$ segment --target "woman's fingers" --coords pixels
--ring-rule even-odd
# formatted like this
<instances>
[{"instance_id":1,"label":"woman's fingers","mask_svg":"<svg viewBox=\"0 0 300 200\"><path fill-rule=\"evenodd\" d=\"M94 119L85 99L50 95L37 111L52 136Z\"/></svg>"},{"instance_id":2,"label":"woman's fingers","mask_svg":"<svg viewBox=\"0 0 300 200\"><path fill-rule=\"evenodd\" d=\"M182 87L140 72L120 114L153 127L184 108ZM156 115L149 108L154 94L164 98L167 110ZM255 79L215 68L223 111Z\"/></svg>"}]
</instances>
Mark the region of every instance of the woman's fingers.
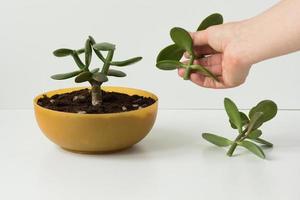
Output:
<instances>
[{"instance_id":1,"label":"woman's fingers","mask_svg":"<svg viewBox=\"0 0 300 200\"><path fill-rule=\"evenodd\" d=\"M191 37L192 37L194 48L194 54L198 57L200 57L204 55L208 55L211 54L216 53L216 51L208 45L207 36L207 34L205 30L204 31L192 32L190 32ZM184 57L188 58L191 56L186 52L185 51Z\"/></svg>"},{"instance_id":2,"label":"woman's fingers","mask_svg":"<svg viewBox=\"0 0 300 200\"><path fill-rule=\"evenodd\" d=\"M227 88L224 84L221 76L218 77L219 81L220 82L218 82L211 78L206 76L204 76L198 73L192 73L190 77L190 80L194 83L202 87L208 88L219 89Z\"/></svg>"},{"instance_id":3,"label":"woman's fingers","mask_svg":"<svg viewBox=\"0 0 300 200\"><path fill-rule=\"evenodd\" d=\"M222 63L223 55L221 54L213 54L213 55L202 58L201 58L194 60L194 64L199 64L205 66L221 65ZM184 60L183 63L187 64L189 60Z\"/></svg>"},{"instance_id":4,"label":"woman's fingers","mask_svg":"<svg viewBox=\"0 0 300 200\"><path fill-rule=\"evenodd\" d=\"M209 70L214 74L217 76L223 75L222 74L222 67L223 66L219 65L205 66L199 63L199 61L194 61L193 65L194 64L198 64L204 67ZM187 61L183 61L184 64L186 64L189 62ZM184 70L183 68L182 70Z\"/></svg>"},{"instance_id":5,"label":"woman's fingers","mask_svg":"<svg viewBox=\"0 0 300 200\"><path fill-rule=\"evenodd\" d=\"M222 54L214 54L214 55L207 57L195 60L193 64L197 64L205 67L209 70L214 74L217 76L223 75L222 74ZM188 60L182 62L185 64L189 63L188 62Z\"/></svg>"},{"instance_id":6,"label":"woman's fingers","mask_svg":"<svg viewBox=\"0 0 300 200\"><path fill-rule=\"evenodd\" d=\"M206 66L208 67L204 66L206 68L215 75L217 76L221 76L222 74L222 66L220 65L214 65L210 66Z\"/></svg>"},{"instance_id":7,"label":"woman's fingers","mask_svg":"<svg viewBox=\"0 0 300 200\"><path fill-rule=\"evenodd\" d=\"M181 77L183 77L185 70L183 68L179 68L178 71L178 75Z\"/></svg>"},{"instance_id":8,"label":"woman's fingers","mask_svg":"<svg viewBox=\"0 0 300 200\"><path fill-rule=\"evenodd\" d=\"M191 81L196 84L202 87L209 88L220 89L227 88L225 84L224 85L223 80L222 76L218 76L219 82L216 81L209 77L207 77L199 73L191 73L190 78ZM182 77L183 77L185 70L182 68L178 70L178 75Z\"/></svg>"},{"instance_id":9,"label":"woman's fingers","mask_svg":"<svg viewBox=\"0 0 300 200\"><path fill-rule=\"evenodd\" d=\"M194 49L194 53L196 57L202 57L206 55L209 55L218 53L218 52L209 46L207 45L203 45L205 46L194 46L193 51ZM185 58L190 58L190 54L187 52L185 52L184 55Z\"/></svg>"},{"instance_id":10,"label":"woman's fingers","mask_svg":"<svg viewBox=\"0 0 300 200\"><path fill-rule=\"evenodd\" d=\"M206 66L221 65L222 63L222 58L223 58L222 54L214 54L203 58L197 59L196 62L201 65Z\"/></svg>"},{"instance_id":11,"label":"woman's fingers","mask_svg":"<svg viewBox=\"0 0 300 200\"><path fill-rule=\"evenodd\" d=\"M211 47L207 45L203 46L194 46L194 53L196 56L197 57L202 57L202 56L214 54L219 53Z\"/></svg>"},{"instance_id":12,"label":"woman's fingers","mask_svg":"<svg viewBox=\"0 0 300 200\"><path fill-rule=\"evenodd\" d=\"M190 34L191 36L193 41L193 45L196 46L203 46L208 45L208 37L207 32L206 30L202 30L204 31L190 32Z\"/></svg>"}]
</instances>

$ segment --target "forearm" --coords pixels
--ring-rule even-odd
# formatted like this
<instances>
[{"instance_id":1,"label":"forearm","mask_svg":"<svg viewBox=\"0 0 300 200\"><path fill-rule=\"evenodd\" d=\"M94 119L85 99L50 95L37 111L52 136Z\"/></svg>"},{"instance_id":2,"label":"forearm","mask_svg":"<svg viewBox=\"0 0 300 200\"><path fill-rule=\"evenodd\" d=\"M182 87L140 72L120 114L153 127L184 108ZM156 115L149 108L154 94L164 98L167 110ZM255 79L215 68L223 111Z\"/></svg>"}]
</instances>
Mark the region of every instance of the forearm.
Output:
<instances>
[{"instance_id":1,"label":"forearm","mask_svg":"<svg viewBox=\"0 0 300 200\"><path fill-rule=\"evenodd\" d=\"M241 34L245 34L243 45L245 47L244 52L246 52L246 56L250 63L256 63L263 60L274 57L283 55L295 51L300 50L300 13L299 15L300 7L300 0L283 0L276 5L271 8L263 13L255 17L250 19L243 22L244 26L242 30L241 29Z\"/></svg>"}]
</instances>

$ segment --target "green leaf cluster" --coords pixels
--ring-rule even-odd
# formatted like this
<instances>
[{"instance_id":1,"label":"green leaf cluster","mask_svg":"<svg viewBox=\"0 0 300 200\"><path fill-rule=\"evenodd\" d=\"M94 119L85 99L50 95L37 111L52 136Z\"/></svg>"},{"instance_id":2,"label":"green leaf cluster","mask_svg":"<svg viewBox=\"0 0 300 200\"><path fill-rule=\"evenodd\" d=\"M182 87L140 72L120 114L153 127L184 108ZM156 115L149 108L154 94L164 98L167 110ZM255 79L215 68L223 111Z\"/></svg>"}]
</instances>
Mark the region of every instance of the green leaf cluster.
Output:
<instances>
[{"instance_id":1,"label":"green leaf cluster","mask_svg":"<svg viewBox=\"0 0 300 200\"><path fill-rule=\"evenodd\" d=\"M213 134L209 133L203 133L202 136L207 141L220 147L225 147L230 146L230 147L227 153L228 156L232 156L235 149L238 146L244 147L257 156L261 158L265 158L265 155L261 147L256 144L261 144L267 147L271 147L274 145L262 138L262 132L259 128L266 122L272 119L276 116L277 112L277 105L273 101L269 100L264 100L260 102L249 111L248 115L238 110L237 106L233 101L228 98L224 98L224 106L229 119L230 124L233 129L237 129L238 135L235 140L230 140L226 138Z\"/></svg>"},{"instance_id":2,"label":"green leaf cluster","mask_svg":"<svg viewBox=\"0 0 300 200\"><path fill-rule=\"evenodd\" d=\"M110 66L122 67L133 64L141 60L143 57L136 57L121 61L112 61L113 55L116 48L117 47L113 44L106 42L96 43L95 39L90 35L85 42L84 48L76 49L71 49L63 48L55 50L53 54L58 57L62 57L71 56L74 60L76 64L79 69L71 72L53 75L51 78L57 80L62 80L71 78L75 77L75 82L80 83L88 81L92 84L95 83L100 86L104 82L108 81L108 76L120 77L124 77L127 75L123 71L112 69L110 69ZM90 69L90 66L92 58L93 52L103 63L102 69L98 68ZM84 54L84 61L80 58L80 54ZM103 56L103 52L107 53L106 57Z\"/></svg>"},{"instance_id":3,"label":"green leaf cluster","mask_svg":"<svg viewBox=\"0 0 300 200\"><path fill-rule=\"evenodd\" d=\"M216 81L218 81L218 78L206 68L200 65L194 65L193 63L196 57L193 51L193 41L189 33L184 29L179 27L175 27L170 30L170 34L171 38L174 43L166 47L160 51L157 57L156 62L156 67L162 70L174 70L180 68L184 68L185 70L184 79L187 80L189 79L192 72L196 72L204 75L210 77ZM223 23L223 16L217 13L214 13L204 19L198 27L197 31L204 30L211 26ZM188 64L183 64L180 60L185 52L186 52L190 55L190 59Z\"/></svg>"}]
</instances>

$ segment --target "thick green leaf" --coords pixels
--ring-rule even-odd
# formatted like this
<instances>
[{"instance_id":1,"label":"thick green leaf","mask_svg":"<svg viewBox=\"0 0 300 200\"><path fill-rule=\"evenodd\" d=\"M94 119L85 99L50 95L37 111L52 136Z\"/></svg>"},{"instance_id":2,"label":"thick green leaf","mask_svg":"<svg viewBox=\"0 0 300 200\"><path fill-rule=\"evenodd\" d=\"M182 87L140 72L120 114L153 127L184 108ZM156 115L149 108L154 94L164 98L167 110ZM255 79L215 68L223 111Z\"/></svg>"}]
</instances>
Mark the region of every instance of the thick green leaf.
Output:
<instances>
[{"instance_id":1,"label":"thick green leaf","mask_svg":"<svg viewBox=\"0 0 300 200\"><path fill-rule=\"evenodd\" d=\"M91 62L92 56L92 51L90 39L88 39L86 40L85 49L85 62L86 68L88 68Z\"/></svg>"},{"instance_id":2,"label":"thick green leaf","mask_svg":"<svg viewBox=\"0 0 300 200\"><path fill-rule=\"evenodd\" d=\"M156 62L162 61L165 60L172 60L179 61L182 57L185 51L185 49L181 48L177 45L175 44L171 44L173 45L170 45L161 50L157 57Z\"/></svg>"},{"instance_id":3,"label":"thick green leaf","mask_svg":"<svg viewBox=\"0 0 300 200\"><path fill-rule=\"evenodd\" d=\"M92 45L96 44L96 43L95 39L91 36L87 37L90 39Z\"/></svg>"},{"instance_id":4,"label":"thick green leaf","mask_svg":"<svg viewBox=\"0 0 300 200\"><path fill-rule=\"evenodd\" d=\"M110 76L121 77L125 77L126 75L127 74L123 72L118 70L110 69L109 68L107 75Z\"/></svg>"},{"instance_id":5,"label":"thick green leaf","mask_svg":"<svg viewBox=\"0 0 300 200\"><path fill-rule=\"evenodd\" d=\"M192 55L193 55L193 42L191 37L189 33L185 30L183 28L175 27L176 28L172 28L170 32L170 35L175 44L181 48L184 49Z\"/></svg>"},{"instance_id":6,"label":"thick green leaf","mask_svg":"<svg viewBox=\"0 0 300 200\"><path fill-rule=\"evenodd\" d=\"M85 52L85 48L82 48L75 51L79 54L81 54Z\"/></svg>"},{"instance_id":7,"label":"thick green leaf","mask_svg":"<svg viewBox=\"0 0 300 200\"><path fill-rule=\"evenodd\" d=\"M178 68L185 67L182 65L184 64L178 61L172 60L162 60L164 61L159 61L156 65L157 68L164 70L173 70Z\"/></svg>"},{"instance_id":8,"label":"thick green leaf","mask_svg":"<svg viewBox=\"0 0 300 200\"><path fill-rule=\"evenodd\" d=\"M93 49L95 53L98 57L99 58L103 61L101 62L105 62L105 59L101 52L97 50ZM91 44L92 45L96 44L96 43L95 39L91 36L89 36L89 37Z\"/></svg>"},{"instance_id":9,"label":"thick green leaf","mask_svg":"<svg viewBox=\"0 0 300 200\"><path fill-rule=\"evenodd\" d=\"M261 112L256 112L250 120L249 124L248 129L252 131L253 130L257 129L258 128L264 123L263 120L263 113Z\"/></svg>"},{"instance_id":10,"label":"thick green leaf","mask_svg":"<svg viewBox=\"0 0 300 200\"><path fill-rule=\"evenodd\" d=\"M243 141L239 143L239 145L244 147L259 157L264 159L265 157L265 155L263 151L259 146L252 142L248 141Z\"/></svg>"},{"instance_id":11,"label":"thick green leaf","mask_svg":"<svg viewBox=\"0 0 300 200\"><path fill-rule=\"evenodd\" d=\"M261 138L251 139L251 138L249 139L257 143L265 145L267 147L273 147L273 144Z\"/></svg>"},{"instance_id":12,"label":"thick green leaf","mask_svg":"<svg viewBox=\"0 0 300 200\"><path fill-rule=\"evenodd\" d=\"M240 112L242 123L242 125L243 127L249 123L249 120L246 114L242 112ZM230 123L232 128L235 129L237 129L237 127L229 120Z\"/></svg>"},{"instance_id":13,"label":"thick green leaf","mask_svg":"<svg viewBox=\"0 0 300 200\"><path fill-rule=\"evenodd\" d=\"M62 80L74 77L81 73L82 72L80 69L79 71L69 72L70 73L56 74L51 76L52 79L57 80Z\"/></svg>"},{"instance_id":14,"label":"thick green leaf","mask_svg":"<svg viewBox=\"0 0 300 200\"><path fill-rule=\"evenodd\" d=\"M262 134L262 131L258 129L251 131L248 135L247 137L251 139L255 139L259 138Z\"/></svg>"},{"instance_id":15,"label":"thick green leaf","mask_svg":"<svg viewBox=\"0 0 300 200\"><path fill-rule=\"evenodd\" d=\"M234 143L226 138L216 135L209 133L204 133L203 132L202 137L209 142L218 146L223 147L229 146Z\"/></svg>"},{"instance_id":16,"label":"thick green leaf","mask_svg":"<svg viewBox=\"0 0 300 200\"><path fill-rule=\"evenodd\" d=\"M96 72L98 73L94 73L92 76L93 79L99 82L103 82L101 83L108 81L108 79L106 75L100 72Z\"/></svg>"},{"instance_id":17,"label":"thick green leaf","mask_svg":"<svg viewBox=\"0 0 300 200\"><path fill-rule=\"evenodd\" d=\"M100 50L104 51L108 51L115 50L115 45L110 43L104 42L102 43L97 43L93 45L93 48L96 50L100 51Z\"/></svg>"},{"instance_id":18,"label":"thick green leaf","mask_svg":"<svg viewBox=\"0 0 300 200\"><path fill-rule=\"evenodd\" d=\"M249 123L249 119L247 115L245 113L241 112L240 113L241 117L243 126L247 125Z\"/></svg>"},{"instance_id":19,"label":"thick green leaf","mask_svg":"<svg viewBox=\"0 0 300 200\"><path fill-rule=\"evenodd\" d=\"M76 50L74 50L72 56L75 62L80 69L86 68L85 67L85 66L79 57L79 56Z\"/></svg>"},{"instance_id":20,"label":"thick green leaf","mask_svg":"<svg viewBox=\"0 0 300 200\"><path fill-rule=\"evenodd\" d=\"M202 21L197 30L197 31L204 30L211 26L221 24L223 23L223 19L222 15L218 13L213 13L215 14L212 14L207 17Z\"/></svg>"},{"instance_id":21,"label":"thick green leaf","mask_svg":"<svg viewBox=\"0 0 300 200\"><path fill-rule=\"evenodd\" d=\"M218 82L219 82L218 78L209 70L206 68L200 65L192 65L189 67L193 70L191 71L195 71L201 74L209 77L213 79Z\"/></svg>"},{"instance_id":22,"label":"thick green leaf","mask_svg":"<svg viewBox=\"0 0 300 200\"><path fill-rule=\"evenodd\" d=\"M123 66L125 66L133 64L143 59L141 58L143 57L135 57L127 60L121 61L114 61L110 62L110 65L122 67Z\"/></svg>"},{"instance_id":23,"label":"thick green leaf","mask_svg":"<svg viewBox=\"0 0 300 200\"><path fill-rule=\"evenodd\" d=\"M93 74L90 72L85 71L85 72L80 73L75 79L76 84L77 83L80 83L88 81L92 80L91 79Z\"/></svg>"},{"instance_id":24,"label":"thick green leaf","mask_svg":"<svg viewBox=\"0 0 300 200\"><path fill-rule=\"evenodd\" d=\"M64 48L60 49L58 49L53 52L54 55L58 57L63 57L68 56L73 54L73 50Z\"/></svg>"},{"instance_id":25,"label":"thick green leaf","mask_svg":"<svg viewBox=\"0 0 300 200\"><path fill-rule=\"evenodd\" d=\"M250 120L253 117L256 112L262 112L263 114L262 118L262 122L265 122L272 119L272 118L276 116L277 112L277 106L273 101L269 100L266 100L259 102L257 105L250 110L249 114Z\"/></svg>"},{"instance_id":26,"label":"thick green leaf","mask_svg":"<svg viewBox=\"0 0 300 200\"><path fill-rule=\"evenodd\" d=\"M228 116L229 116L230 121L236 126L240 134L242 131L242 125L243 127L241 116L239 111L237 107L233 101L228 98L225 98L224 101L224 106Z\"/></svg>"},{"instance_id":27,"label":"thick green leaf","mask_svg":"<svg viewBox=\"0 0 300 200\"><path fill-rule=\"evenodd\" d=\"M99 71L101 69L98 68L96 68L90 71L91 73L95 73Z\"/></svg>"},{"instance_id":28,"label":"thick green leaf","mask_svg":"<svg viewBox=\"0 0 300 200\"><path fill-rule=\"evenodd\" d=\"M230 119L229 120L230 124L233 129L237 129L237 127L232 123Z\"/></svg>"}]
</instances>

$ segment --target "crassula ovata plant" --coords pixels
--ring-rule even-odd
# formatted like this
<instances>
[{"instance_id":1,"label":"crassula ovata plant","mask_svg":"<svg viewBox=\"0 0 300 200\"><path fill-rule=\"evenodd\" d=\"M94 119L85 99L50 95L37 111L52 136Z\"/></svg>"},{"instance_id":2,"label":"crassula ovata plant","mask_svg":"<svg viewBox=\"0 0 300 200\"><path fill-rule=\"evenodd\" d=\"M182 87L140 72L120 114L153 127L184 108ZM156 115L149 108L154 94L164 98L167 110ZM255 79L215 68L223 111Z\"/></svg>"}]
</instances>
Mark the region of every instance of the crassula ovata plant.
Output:
<instances>
[{"instance_id":1,"label":"crassula ovata plant","mask_svg":"<svg viewBox=\"0 0 300 200\"><path fill-rule=\"evenodd\" d=\"M277 105L273 101L269 100L264 100L260 102L254 107L249 111L248 116L244 113L238 110L237 106L233 101L228 98L224 98L224 106L228 116L230 124L233 129L237 129L238 135L234 141L228 139L214 134L208 133L203 133L202 136L205 140L220 147L225 147L230 146L230 147L227 153L228 156L232 156L237 146L240 146L245 148L256 155L261 158L266 158L262 148L255 143L261 144L267 147L272 147L273 144L261 138L262 132L260 128L264 123L274 118L277 113Z\"/></svg>"},{"instance_id":2,"label":"crassula ovata plant","mask_svg":"<svg viewBox=\"0 0 300 200\"><path fill-rule=\"evenodd\" d=\"M91 91L92 102L91 102L93 106L97 106L101 105L102 101L102 97L101 86L103 83L108 81L108 76L120 77L124 77L127 75L123 72L115 69L110 69L110 66L123 67L140 61L143 57L135 57L127 60L121 61L112 61L115 50L115 45L110 43L104 42L100 43L96 43L93 37L89 36L85 43L85 47L81 49L76 50L63 48L55 50L53 54L58 57L72 56L79 69L75 71L67 73L61 74L57 74L50 77L53 79L58 80L62 80L71 78L75 77L75 83L89 82L92 86ZM93 50L97 56L103 63L101 70L98 68L90 69L90 66L92 58L92 54ZM85 62L82 62L79 55L83 53L85 54ZM102 52L108 52L105 58Z\"/></svg>"},{"instance_id":3,"label":"crassula ovata plant","mask_svg":"<svg viewBox=\"0 0 300 200\"><path fill-rule=\"evenodd\" d=\"M174 70L180 68L184 68L185 72L183 78L185 80L189 80L191 72L196 72L204 75L210 77L218 82L218 78L211 72L206 68L198 64L194 64L194 60L199 58L194 54L193 47L193 41L189 33L185 29L177 27L175 27L170 30L170 36L174 43L168 46L161 50L157 57L156 64L157 68L164 70ZM197 30L198 31L204 30L211 26L221 24L223 23L223 16L217 13L214 13L203 20L199 26ZM188 63L179 62L185 52L189 53L189 59ZM200 57L206 56L205 54Z\"/></svg>"}]
</instances>

